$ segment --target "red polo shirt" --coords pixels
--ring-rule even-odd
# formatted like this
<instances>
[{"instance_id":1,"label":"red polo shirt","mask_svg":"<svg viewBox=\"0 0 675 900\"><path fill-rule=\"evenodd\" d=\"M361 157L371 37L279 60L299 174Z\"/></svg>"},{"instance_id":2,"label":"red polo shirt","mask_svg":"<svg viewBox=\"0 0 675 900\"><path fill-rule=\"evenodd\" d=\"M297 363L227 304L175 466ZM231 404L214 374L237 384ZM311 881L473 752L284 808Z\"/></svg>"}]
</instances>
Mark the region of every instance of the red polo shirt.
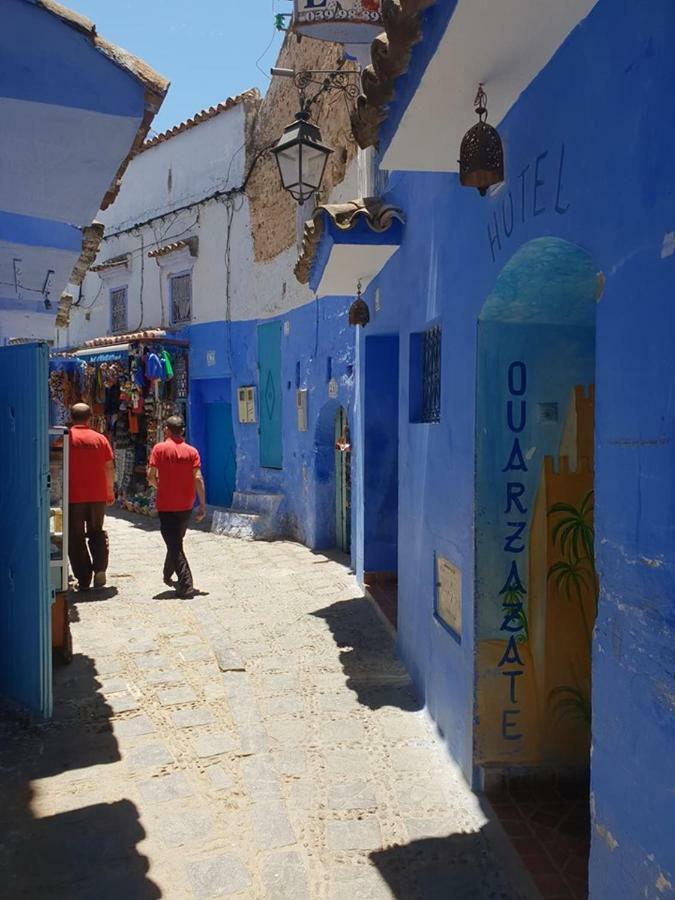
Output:
<instances>
[{"instance_id":1,"label":"red polo shirt","mask_svg":"<svg viewBox=\"0 0 675 900\"><path fill-rule=\"evenodd\" d=\"M154 446L148 465L157 469L159 478L157 494L157 511L162 512L178 512L192 509L195 501L194 471L201 467L199 452L181 438L170 436L165 441Z\"/></svg>"},{"instance_id":2,"label":"red polo shirt","mask_svg":"<svg viewBox=\"0 0 675 900\"><path fill-rule=\"evenodd\" d=\"M69 503L98 502L105 502L109 499L107 481L105 471L105 464L113 459L113 452L107 437L84 425L76 425L71 428L69 435L70 452L69 475Z\"/></svg>"}]
</instances>

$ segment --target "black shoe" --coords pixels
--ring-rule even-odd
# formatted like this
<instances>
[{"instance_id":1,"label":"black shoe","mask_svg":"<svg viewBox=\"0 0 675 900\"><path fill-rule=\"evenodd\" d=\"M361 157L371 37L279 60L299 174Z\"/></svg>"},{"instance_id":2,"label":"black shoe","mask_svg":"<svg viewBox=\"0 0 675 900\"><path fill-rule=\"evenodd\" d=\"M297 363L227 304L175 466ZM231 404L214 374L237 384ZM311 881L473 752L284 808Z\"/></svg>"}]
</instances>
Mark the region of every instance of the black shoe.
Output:
<instances>
[{"instance_id":1,"label":"black shoe","mask_svg":"<svg viewBox=\"0 0 675 900\"><path fill-rule=\"evenodd\" d=\"M80 592L86 592L90 590L91 588L90 584L86 584L79 582L78 583L77 588L79 593Z\"/></svg>"},{"instance_id":2,"label":"black shoe","mask_svg":"<svg viewBox=\"0 0 675 900\"><path fill-rule=\"evenodd\" d=\"M175 588L177 584L178 583L174 581L170 578L164 577L163 580L164 584L171 588Z\"/></svg>"},{"instance_id":3,"label":"black shoe","mask_svg":"<svg viewBox=\"0 0 675 900\"><path fill-rule=\"evenodd\" d=\"M190 588L186 590L177 589L176 594L179 599L192 599L196 596L197 592L194 588Z\"/></svg>"}]
</instances>

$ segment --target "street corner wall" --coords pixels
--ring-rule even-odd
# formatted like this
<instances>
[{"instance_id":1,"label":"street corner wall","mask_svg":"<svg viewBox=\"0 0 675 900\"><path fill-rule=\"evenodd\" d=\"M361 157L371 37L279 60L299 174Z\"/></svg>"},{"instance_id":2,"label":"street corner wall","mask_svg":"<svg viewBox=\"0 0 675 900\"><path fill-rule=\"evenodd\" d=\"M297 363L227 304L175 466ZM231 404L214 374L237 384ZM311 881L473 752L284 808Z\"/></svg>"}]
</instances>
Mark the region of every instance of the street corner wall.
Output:
<instances>
[{"instance_id":1,"label":"street corner wall","mask_svg":"<svg viewBox=\"0 0 675 900\"><path fill-rule=\"evenodd\" d=\"M296 243L298 206L289 194L281 189L277 164L271 153L266 153L257 159L247 186L255 260L259 262L271 260ZM324 97L312 111L325 143L334 149L327 166L319 202L327 202L334 188L344 180L349 163L356 157L356 143L349 139L351 128L347 106L340 97L338 103L332 102L335 98ZM292 79L275 77L271 82L253 125L249 165L253 165L258 153L276 144L287 125L294 120L299 108L298 92ZM296 69L332 70L343 53L343 46L305 37L299 42L294 35L288 34L277 61L277 67ZM345 69L353 69L352 63L348 63ZM312 215L309 207L306 218Z\"/></svg>"},{"instance_id":2,"label":"street corner wall","mask_svg":"<svg viewBox=\"0 0 675 900\"><path fill-rule=\"evenodd\" d=\"M354 381L354 337L347 315L350 299L330 298L311 302L266 321L278 321L281 325L282 451L282 469L261 467L258 426L234 422L237 448L237 489L242 490L261 490L281 493L283 497L280 513L284 536L300 541L313 549L333 547L335 535L334 444L334 425L336 413L342 405L350 416L353 405ZM233 409L236 416L236 393L238 386L255 385L260 403L260 391L257 362L257 321L231 323ZM307 390L307 427L303 432L298 428L297 393L301 388Z\"/></svg>"}]
</instances>

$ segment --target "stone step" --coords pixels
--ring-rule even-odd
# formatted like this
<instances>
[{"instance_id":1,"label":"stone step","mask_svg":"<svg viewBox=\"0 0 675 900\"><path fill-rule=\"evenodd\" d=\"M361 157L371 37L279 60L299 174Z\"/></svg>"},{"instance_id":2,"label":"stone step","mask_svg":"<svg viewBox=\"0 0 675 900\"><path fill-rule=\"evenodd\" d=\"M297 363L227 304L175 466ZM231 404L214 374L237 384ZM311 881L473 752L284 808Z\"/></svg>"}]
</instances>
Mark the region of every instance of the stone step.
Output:
<instances>
[{"instance_id":1,"label":"stone step","mask_svg":"<svg viewBox=\"0 0 675 900\"><path fill-rule=\"evenodd\" d=\"M258 491L235 491L231 506L232 510L263 514L274 514L277 510L282 500L282 495L268 492Z\"/></svg>"},{"instance_id":2,"label":"stone step","mask_svg":"<svg viewBox=\"0 0 675 900\"><path fill-rule=\"evenodd\" d=\"M225 535L246 540L272 540L270 517L264 514L247 512L230 508L231 509L214 509L211 520L211 533Z\"/></svg>"}]
</instances>

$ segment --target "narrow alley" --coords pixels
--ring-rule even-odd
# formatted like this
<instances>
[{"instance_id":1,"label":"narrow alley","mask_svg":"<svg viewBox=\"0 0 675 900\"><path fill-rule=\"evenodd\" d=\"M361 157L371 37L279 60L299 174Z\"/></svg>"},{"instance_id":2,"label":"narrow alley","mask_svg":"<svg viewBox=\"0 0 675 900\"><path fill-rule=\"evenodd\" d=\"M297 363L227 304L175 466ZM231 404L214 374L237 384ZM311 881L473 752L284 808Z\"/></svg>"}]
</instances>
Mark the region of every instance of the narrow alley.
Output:
<instances>
[{"instance_id":1,"label":"narrow alley","mask_svg":"<svg viewBox=\"0 0 675 900\"><path fill-rule=\"evenodd\" d=\"M522 896L503 873L477 801L437 741L392 650L392 641L346 567L295 543L247 543L193 529L188 536L188 550L201 596L181 602L161 582L162 543L156 523L115 513L107 519L112 548L108 588L73 597L74 661L55 670L55 720L44 726L2 725L0 896L8 898L97 898L204 898L224 896L297 900L377 900L388 897L516 900Z\"/></svg>"}]
</instances>

